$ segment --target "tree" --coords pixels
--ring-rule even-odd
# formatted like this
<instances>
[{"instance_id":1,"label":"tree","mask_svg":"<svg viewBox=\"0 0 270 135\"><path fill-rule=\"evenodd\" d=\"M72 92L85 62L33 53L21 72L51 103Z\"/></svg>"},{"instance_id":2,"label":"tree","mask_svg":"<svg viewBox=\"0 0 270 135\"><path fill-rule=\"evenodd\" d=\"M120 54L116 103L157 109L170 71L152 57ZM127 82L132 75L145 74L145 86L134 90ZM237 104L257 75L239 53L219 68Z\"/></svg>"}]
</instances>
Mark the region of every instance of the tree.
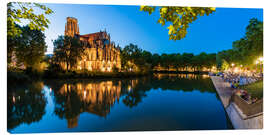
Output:
<instances>
[{"instance_id":1,"label":"tree","mask_svg":"<svg viewBox=\"0 0 270 135\"><path fill-rule=\"evenodd\" d=\"M227 70L230 66L227 61L223 59L222 62L221 70L222 69L223 70Z\"/></svg>"},{"instance_id":2,"label":"tree","mask_svg":"<svg viewBox=\"0 0 270 135\"><path fill-rule=\"evenodd\" d=\"M80 42L78 38L76 37L63 36L59 36L56 40L53 41L54 47L54 54L53 58L56 63L60 63L62 62L66 64L66 70L68 70L69 71L78 61L82 59L82 57L85 53L84 49L86 45L86 44Z\"/></svg>"},{"instance_id":3,"label":"tree","mask_svg":"<svg viewBox=\"0 0 270 135\"><path fill-rule=\"evenodd\" d=\"M163 27L167 22L170 23L169 27L167 27L170 41L171 40L180 40L184 38L186 36L187 32L187 28L189 28L189 24L190 24L196 20L197 20L198 16L201 16L208 15L214 12L216 8L212 7L183 7L165 6L161 6L163 7L159 7L159 11L160 17L158 20L158 24L159 22ZM150 15L155 11L156 7L152 6L141 6L140 9L142 11L148 12Z\"/></svg>"},{"instance_id":4,"label":"tree","mask_svg":"<svg viewBox=\"0 0 270 135\"><path fill-rule=\"evenodd\" d=\"M217 57L217 61L219 65L219 68L224 65L224 60L226 66L228 63L234 63L238 65L249 66L254 66L254 61L256 60L263 55L263 22L256 20L258 19L253 18L249 21L249 25L246 27L246 31L245 36L238 40L233 42L233 48L231 49L222 51L218 53ZM227 66L222 68L225 69L227 68Z\"/></svg>"},{"instance_id":5,"label":"tree","mask_svg":"<svg viewBox=\"0 0 270 135\"><path fill-rule=\"evenodd\" d=\"M39 30L44 31L46 27L47 29L50 22L45 16L46 15L52 14L53 12L51 9L41 4L33 3L12 2L11 2L7 4L7 36L11 36L12 37L20 35L22 32L17 26L16 28L16 24L21 23L22 18L23 19L28 21L29 22L28 24L31 30ZM38 14L34 12L34 9L38 9L41 10L41 14Z\"/></svg>"},{"instance_id":6,"label":"tree","mask_svg":"<svg viewBox=\"0 0 270 135\"><path fill-rule=\"evenodd\" d=\"M18 48L22 49L22 46L19 46L21 42L23 31L22 32L22 27L17 24L21 23L21 20L27 20L24 22L29 22L25 25L30 28L31 31L44 31L46 27L47 29L50 22L45 16L53 13L53 11L49 8L41 4L33 3L12 2L11 2L7 4L7 41L8 39L7 46L7 52L8 64L12 61L12 57L14 56L18 57L15 55L17 47ZM38 10L42 13L38 14L34 11Z\"/></svg>"},{"instance_id":7,"label":"tree","mask_svg":"<svg viewBox=\"0 0 270 135\"><path fill-rule=\"evenodd\" d=\"M41 82L30 82L32 83L28 83L25 85L20 85L20 87L13 87L16 85L8 85L7 98L7 126L8 130L9 130L13 129L19 125L24 123L27 124L31 124L31 123L40 121L45 113L46 100L45 93L42 91L43 87L43 83Z\"/></svg>"},{"instance_id":8,"label":"tree","mask_svg":"<svg viewBox=\"0 0 270 135\"><path fill-rule=\"evenodd\" d=\"M247 65L254 64L255 58L256 60L259 56L263 56L263 22L256 20L258 19L253 18L249 21L249 25L246 28L246 33L244 37L237 41L233 42L233 49L238 52L237 53L239 56L239 62L240 60L242 64Z\"/></svg>"},{"instance_id":9,"label":"tree","mask_svg":"<svg viewBox=\"0 0 270 135\"><path fill-rule=\"evenodd\" d=\"M182 56L183 60L183 64L184 68L186 68L187 71L188 66L192 65L190 63L192 59L193 56L194 58L194 54L190 53L183 53Z\"/></svg>"},{"instance_id":10,"label":"tree","mask_svg":"<svg viewBox=\"0 0 270 135\"><path fill-rule=\"evenodd\" d=\"M7 61L8 65L10 62L11 64L12 58L15 54L15 50L18 45L20 44L20 39L22 39L18 36L7 36ZM18 28L16 29L20 29L22 28L18 25L16 25L14 26Z\"/></svg>"},{"instance_id":11,"label":"tree","mask_svg":"<svg viewBox=\"0 0 270 135\"><path fill-rule=\"evenodd\" d=\"M155 54L152 55L152 62L151 65L153 69L154 67L159 65L160 61L160 56L159 55L155 53Z\"/></svg>"},{"instance_id":12,"label":"tree","mask_svg":"<svg viewBox=\"0 0 270 135\"><path fill-rule=\"evenodd\" d=\"M44 32L43 34L41 30L30 30L32 29L28 26L23 26L25 27L19 27L22 32L22 35L19 37L15 37L16 41L19 41L19 43L17 42L16 50L15 51L18 62L24 63L24 65L28 68L34 69L38 67L44 58L44 56L47 47L45 41L45 37Z\"/></svg>"}]
</instances>

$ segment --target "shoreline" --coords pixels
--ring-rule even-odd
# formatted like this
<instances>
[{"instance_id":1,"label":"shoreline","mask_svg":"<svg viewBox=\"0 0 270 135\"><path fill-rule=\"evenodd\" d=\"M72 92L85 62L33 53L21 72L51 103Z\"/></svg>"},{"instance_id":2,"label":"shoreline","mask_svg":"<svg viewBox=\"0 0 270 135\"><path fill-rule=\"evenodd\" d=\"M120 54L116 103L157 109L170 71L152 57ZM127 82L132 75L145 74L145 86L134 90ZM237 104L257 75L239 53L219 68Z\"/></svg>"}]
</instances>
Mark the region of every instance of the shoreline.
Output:
<instances>
[{"instance_id":1,"label":"shoreline","mask_svg":"<svg viewBox=\"0 0 270 135\"><path fill-rule=\"evenodd\" d=\"M8 73L7 77L8 83L19 82L25 82L30 81L34 79L97 79L116 78L126 78L139 77L152 75L157 73L162 74L194 74L203 75L208 74L208 72L202 71L196 71L192 72L188 71L168 71L162 70L164 71L159 71L139 72L90 72L78 71L62 72L57 72L45 71L41 73L27 73L24 71L17 72L12 71L8 71Z\"/></svg>"},{"instance_id":2,"label":"shoreline","mask_svg":"<svg viewBox=\"0 0 270 135\"><path fill-rule=\"evenodd\" d=\"M237 129L263 129L263 112L258 113L253 115L252 117L250 116L245 115L245 114L238 104L235 99L236 98L242 100L236 96L233 95L232 88L230 88L230 84L226 82L223 81L221 77L215 76L211 76L211 79L215 87L217 93L220 98L224 108L226 110L227 114L229 117L234 128ZM262 106L262 103L258 105Z\"/></svg>"}]
</instances>

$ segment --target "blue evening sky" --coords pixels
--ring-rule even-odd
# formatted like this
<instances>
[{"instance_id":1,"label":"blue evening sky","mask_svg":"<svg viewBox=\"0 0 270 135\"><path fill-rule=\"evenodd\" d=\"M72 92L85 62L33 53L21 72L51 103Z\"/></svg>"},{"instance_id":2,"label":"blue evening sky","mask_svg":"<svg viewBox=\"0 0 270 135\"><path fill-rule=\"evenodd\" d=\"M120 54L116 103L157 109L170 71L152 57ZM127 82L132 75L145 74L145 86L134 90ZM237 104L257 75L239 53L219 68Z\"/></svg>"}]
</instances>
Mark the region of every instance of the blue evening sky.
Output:
<instances>
[{"instance_id":1,"label":"blue evening sky","mask_svg":"<svg viewBox=\"0 0 270 135\"><path fill-rule=\"evenodd\" d=\"M263 9L226 8L217 8L216 11L208 16L199 17L196 21L191 24L187 35L184 39L176 41L169 40L168 31L166 26L162 26L157 23L159 16L158 11L150 15L148 13L139 11L140 6L128 6L94 5L66 4L45 4L55 12L48 17L51 22L48 29L45 30L46 42L48 46L47 53L53 53L53 47L52 40L56 39L58 35L63 35L66 21L66 17L74 17L78 19L79 24L80 34L85 34L97 32L101 30L106 30L111 36L111 40L123 47L131 43L138 45L142 49L155 53L180 53L187 52L197 54L202 52L211 53L215 53L219 51L232 48L232 42L239 39L244 36L246 27L248 24L250 19L255 17L262 21L263 21Z\"/></svg>"}]
</instances>

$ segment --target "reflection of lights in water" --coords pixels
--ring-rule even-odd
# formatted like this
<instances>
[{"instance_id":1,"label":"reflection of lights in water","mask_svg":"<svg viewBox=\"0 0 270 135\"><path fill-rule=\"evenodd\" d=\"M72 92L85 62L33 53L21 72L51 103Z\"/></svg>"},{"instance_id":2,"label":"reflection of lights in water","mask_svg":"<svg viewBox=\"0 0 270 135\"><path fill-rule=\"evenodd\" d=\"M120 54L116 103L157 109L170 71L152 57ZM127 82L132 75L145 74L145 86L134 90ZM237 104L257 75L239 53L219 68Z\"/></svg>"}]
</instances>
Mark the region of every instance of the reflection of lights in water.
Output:
<instances>
[{"instance_id":1,"label":"reflection of lights in water","mask_svg":"<svg viewBox=\"0 0 270 135\"><path fill-rule=\"evenodd\" d=\"M128 91L131 91L131 86L128 86Z\"/></svg>"},{"instance_id":2,"label":"reflection of lights in water","mask_svg":"<svg viewBox=\"0 0 270 135\"><path fill-rule=\"evenodd\" d=\"M13 95L13 97L12 99L14 104L16 101L16 99Z\"/></svg>"},{"instance_id":3,"label":"reflection of lights in water","mask_svg":"<svg viewBox=\"0 0 270 135\"><path fill-rule=\"evenodd\" d=\"M52 88L50 88L50 92L52 92Z\"/></svg>"},{"instance_id":4,"label":"reflection of lights in water","mask_svg":"<svg viewBox=\"0 0 270 135\"><path fill-rule=\"evenodd\" d=\"M86 97L86 91L84 89L84 100Z\"/></svg>"},{"instance_id":5,"label":"reflection of lights in water","mask_svg":"<svg viewBox=\"0 0 270 135\"><path fill-rule=\"evenodd\" d=\"M109 67L106 69L109 71L111 71L111 68Z\"/></svg>"},{"instance_id":6,"label":"reflection of lights in water","mask_svg":"<svg viewBox=\"0 0 270 135\"><path fill-rule=\"evenodd\" d=\"M204 79L209 77L209 76L204 74L203 76L202 74L202 78L204 78Z\"/></svg>"}]
</instances>

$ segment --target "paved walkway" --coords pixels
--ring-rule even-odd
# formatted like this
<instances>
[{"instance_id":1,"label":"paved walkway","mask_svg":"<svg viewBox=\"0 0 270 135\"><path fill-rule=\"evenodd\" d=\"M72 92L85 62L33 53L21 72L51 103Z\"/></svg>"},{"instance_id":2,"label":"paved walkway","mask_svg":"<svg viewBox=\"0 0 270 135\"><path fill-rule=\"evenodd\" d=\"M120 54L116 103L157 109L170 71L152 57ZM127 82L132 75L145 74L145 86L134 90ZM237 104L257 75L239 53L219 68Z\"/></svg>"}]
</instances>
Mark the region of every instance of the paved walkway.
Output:
<instances>
[{"instance_id":1,"label":"paved walkway","mask_svg":"<svg viewBox=\"0 0 270 135\"><path fill-rule=\"evenodd\" d=\"M230 103L230 100L232 95L233 89L231 88L229 83L224 81L223 80L221 77L215 76L211 76L212 81L220 98L225 109L231 121L234 128L237 129L262 129L263 127L263 115L261 115L247 119L243 119L241 116L242 111L236 106L234 102Z\"/></svg>"},{"instance_id":2,"label":"paved walkway","mask_svg":"<svg viewBox=\"0 0 270 135\"><path fill-rule=\"evenodd\" d=\"M233 89L231 88L229 83L222 80L222 78L218 76L211 76L212 81L220 98L223 104L224 108L227 108L230 102L231 97L232 95Z\"/></svg>"}]
</instances>

